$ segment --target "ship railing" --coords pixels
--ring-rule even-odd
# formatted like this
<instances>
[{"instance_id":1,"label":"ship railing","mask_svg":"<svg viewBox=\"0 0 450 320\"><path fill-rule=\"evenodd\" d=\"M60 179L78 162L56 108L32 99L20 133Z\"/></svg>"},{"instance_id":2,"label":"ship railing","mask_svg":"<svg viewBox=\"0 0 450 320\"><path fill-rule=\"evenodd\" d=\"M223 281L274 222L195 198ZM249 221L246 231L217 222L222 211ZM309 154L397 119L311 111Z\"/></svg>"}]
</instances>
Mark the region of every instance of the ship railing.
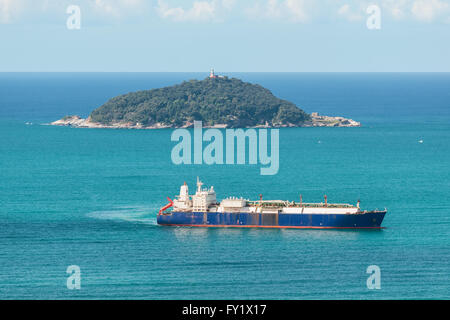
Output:
<instances>
[{"instance_id":1,"label":"ship railing","mask_svg":"<svg viewBox=\"0 0 450 320\"><path fill-rule=\"evenodd\" d=\"M276 200L269 201L271 200L265 200L263 201L248 201L248 204L251 205L265 207L272 207L276 208L283 207L295 207L302 208L300 207L313 208L320 208L324 207L331 208L355 208L355 206L348 204L333 204L327 203L329 204L319 203L299 203L292 201L293 202L288 201Z\"/></svg>"}]
</instances>

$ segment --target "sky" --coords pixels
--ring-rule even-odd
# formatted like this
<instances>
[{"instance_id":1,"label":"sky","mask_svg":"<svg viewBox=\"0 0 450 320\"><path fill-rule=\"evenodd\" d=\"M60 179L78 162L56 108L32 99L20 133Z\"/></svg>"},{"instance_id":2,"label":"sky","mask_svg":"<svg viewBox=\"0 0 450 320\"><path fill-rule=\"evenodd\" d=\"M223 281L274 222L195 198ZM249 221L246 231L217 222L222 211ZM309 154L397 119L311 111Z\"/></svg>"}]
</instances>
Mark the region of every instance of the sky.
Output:
<instances>
[{"instance_id":1,"label":"sky","mask_svg":"<svg viewBox=\"0 0 450 320\"><path fill-rule=\"evenodd\" d=\"M224 0L0 0L0 72L208 72L212 66L219 72L450 72L450 0Z\"/></svg>"}]
</instances>

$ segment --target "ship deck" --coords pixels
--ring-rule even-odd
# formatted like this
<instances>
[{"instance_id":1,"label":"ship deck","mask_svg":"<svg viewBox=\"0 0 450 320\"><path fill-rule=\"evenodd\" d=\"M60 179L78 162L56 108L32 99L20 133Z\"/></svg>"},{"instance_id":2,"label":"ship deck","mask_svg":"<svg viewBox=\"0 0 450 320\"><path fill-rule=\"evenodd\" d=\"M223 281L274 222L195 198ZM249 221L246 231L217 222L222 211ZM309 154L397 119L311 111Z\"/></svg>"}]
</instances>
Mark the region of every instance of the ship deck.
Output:
<instances>
[{"instance_id":1,"label":"ship deck","mask_svg":"<svg viewBox=\"0 0 450 320\"><path fill-rule=\"evenodd\" d=\"M321 203L300 203L287 201L277 200L275 201L247 201L247 206L254 206L266 208L284 208L288 207L293 208L356 208L358 207L348 204L337 204L327 203L329 204Z\"/></svg>"}]
</instances>

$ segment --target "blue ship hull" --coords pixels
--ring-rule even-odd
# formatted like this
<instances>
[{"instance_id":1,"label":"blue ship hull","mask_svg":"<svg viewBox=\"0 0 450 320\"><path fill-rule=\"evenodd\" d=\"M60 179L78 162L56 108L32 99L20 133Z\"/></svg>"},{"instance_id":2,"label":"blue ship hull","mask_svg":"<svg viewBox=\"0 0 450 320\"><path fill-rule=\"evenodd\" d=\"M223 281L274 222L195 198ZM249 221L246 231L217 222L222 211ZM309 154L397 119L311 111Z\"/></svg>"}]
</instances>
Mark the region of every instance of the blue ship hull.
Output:
<instances>
[{"instance_id":1,"label":"blue ship hull","mask_svg":"<svg viewBox=\"0 0 450 320\"><path fill-rule=\"evenodd\" d=\"M157 220L158 224L172 226L211 227L250 227L273 228L371 228L381 228L381 224L387 211L374 211L357 214L286 214L280 213L276 214L242 213L227 213L205 212L174 212L158 215Z\"/></svg>"}]
</instances>

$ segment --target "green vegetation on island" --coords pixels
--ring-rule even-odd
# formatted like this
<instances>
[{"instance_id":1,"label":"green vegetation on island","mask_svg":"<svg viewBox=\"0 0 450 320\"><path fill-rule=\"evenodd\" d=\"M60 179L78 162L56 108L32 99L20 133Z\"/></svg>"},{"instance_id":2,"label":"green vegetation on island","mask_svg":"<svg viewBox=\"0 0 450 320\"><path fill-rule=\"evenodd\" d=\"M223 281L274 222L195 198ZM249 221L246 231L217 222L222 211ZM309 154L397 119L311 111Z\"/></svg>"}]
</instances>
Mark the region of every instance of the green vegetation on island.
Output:
<instances>
[{"instance_id":1,"label":"green vegetation on island","mask_svg":"<svg viewBox=\"0 0 450 320\"><path fill-rule=\"evenodd\" d=\"M203 120L203 126L218 126L222 125L230 128L263 126L276 127L294 126L298 127L311 120L310 116L291 102L277 98L268 90L259 85L244 82L236 78L218 77L212 77L201 80L190 80L174 86L130 93L113 98L91 113L88 121L107 126L119 124L127 124L131 126L150 127L154 126L175 127L190 126L194 120Z\"/></svg>"}]
</instances>

